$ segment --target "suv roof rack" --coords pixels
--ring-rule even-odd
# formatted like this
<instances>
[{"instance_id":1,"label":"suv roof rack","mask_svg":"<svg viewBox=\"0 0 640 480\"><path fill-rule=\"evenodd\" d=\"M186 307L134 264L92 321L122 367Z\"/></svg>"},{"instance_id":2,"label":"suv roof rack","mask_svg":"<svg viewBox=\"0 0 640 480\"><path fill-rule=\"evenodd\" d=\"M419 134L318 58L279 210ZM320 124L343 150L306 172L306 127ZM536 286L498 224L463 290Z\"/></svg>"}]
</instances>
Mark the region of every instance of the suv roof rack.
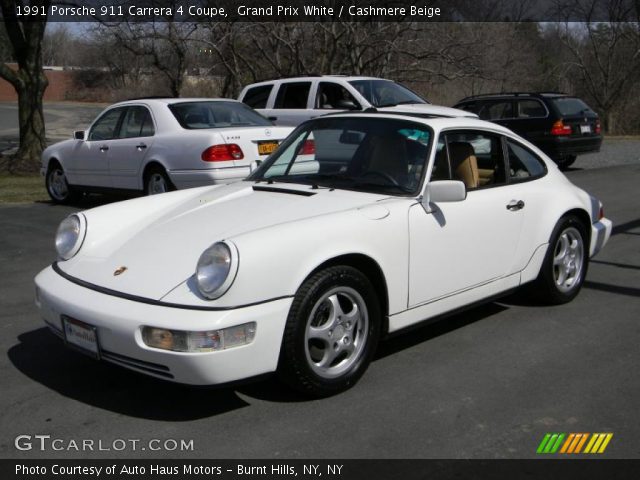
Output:
<instances>
[{"instance_id":1,"label":"suv roof rack","mask_svg":"<svg viewBox=\"0 0 640 480\"><path fill-rule=\"evenodd\" d=\"M568 95L564 92L546 91L542 92L502 92L488 93L468 96L459 101L461 102L469 100L477 99L489 97L514 96L514 97L523 96L539 97L545 95Z\"/></svg>"},{"instance_id":2,"label":"suv roof rack","mask_svg":"<svg viewBox=\"0 0 640 480\"><path fill-rule=\"evenodd\" d=\"M263 79L265 80L259 80L255 82L252 82L252 84L259 83L274 81L295 78L317 77L321 77L326 76L326 75L314 73L310 74L305 74L285 75L273 78Z\"/></svg>"}]
</instances>

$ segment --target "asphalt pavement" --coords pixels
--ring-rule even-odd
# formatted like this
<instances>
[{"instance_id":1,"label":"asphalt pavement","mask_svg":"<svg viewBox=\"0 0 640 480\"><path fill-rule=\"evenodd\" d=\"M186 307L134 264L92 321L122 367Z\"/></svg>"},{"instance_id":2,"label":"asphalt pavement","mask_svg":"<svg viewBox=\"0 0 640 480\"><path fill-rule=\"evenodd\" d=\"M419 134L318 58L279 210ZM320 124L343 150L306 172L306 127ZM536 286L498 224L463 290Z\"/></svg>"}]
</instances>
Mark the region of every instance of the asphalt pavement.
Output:
<instances>
[{"instance_id":1,"label":"asphalt pavement","mask_svg":"<svg viewBox=\"0 0 640 480\"><path fill-rule=\"evenodd\" d=\"M518 296L485 305L384 342L364 378L349 392L327 399L310 401L297 396L272 378L235 388L199 389L170 384L102 363L69 350L45 328L33 303L35 274L54 260L53 237L58 221L77 208L54 206L47 203L0 206L0 350L5 353L0 359L0 457L9 458L361 458L530 458L546 432L612 432L614 436L602 458L640 458L640 374L640 188L640 165L571 170L569 178L604 201L606 214L616 224L608 246L591 263L584 289L572 303L557 307L537 306ZM61 439L62 450L17 450L14 444L17 435L40 435ZM149 451L149 439L193 441L193 451ZM77 451L68 444L85 440L101 441L109 450ZM115 440L137 440L136 449L113 450Z\"/></svg>"}]
</instances>

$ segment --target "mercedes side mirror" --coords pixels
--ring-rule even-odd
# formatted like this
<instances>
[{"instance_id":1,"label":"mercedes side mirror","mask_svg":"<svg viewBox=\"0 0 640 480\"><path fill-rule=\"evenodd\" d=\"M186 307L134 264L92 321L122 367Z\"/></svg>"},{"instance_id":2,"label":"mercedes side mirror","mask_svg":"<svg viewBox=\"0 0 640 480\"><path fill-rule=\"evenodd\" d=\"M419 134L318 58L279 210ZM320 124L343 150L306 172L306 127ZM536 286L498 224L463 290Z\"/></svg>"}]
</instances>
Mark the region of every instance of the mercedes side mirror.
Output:
<instances>
[{"instance_id":1,"label":"mercedes side mirror","mask_svg":"<svg viewBox=\"0 0 640 480\"><path fill-rule=\"evenodd\" d=\"M84 140L85 136L85 131L83 130L79 130L74 132L74 139L79 140Z\"/></svg>"}]
</instances>

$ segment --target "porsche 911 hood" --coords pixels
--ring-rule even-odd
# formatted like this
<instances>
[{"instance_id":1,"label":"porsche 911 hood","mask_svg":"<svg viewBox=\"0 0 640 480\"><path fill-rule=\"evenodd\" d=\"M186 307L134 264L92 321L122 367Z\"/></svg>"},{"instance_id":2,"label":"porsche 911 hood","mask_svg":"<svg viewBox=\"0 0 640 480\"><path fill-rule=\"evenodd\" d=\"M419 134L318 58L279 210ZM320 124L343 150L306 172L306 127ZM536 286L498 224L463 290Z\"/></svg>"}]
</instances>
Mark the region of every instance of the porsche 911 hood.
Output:
<instances>
[{"instance_id":1,"label":"porsche 911 hood","mask_svg":"<svg viewBox=\"0 0 640 480\"><path fill-rule=\"evenodd\" d=\"M240 182L220 187L198 189L198 194L178 192L163 195L155 202L153 198L140 199L107 206L85 212L88 226L87 237L78 255L70 260L59 265L66 273L84 281L113 290L152 299L160 299L194 273L197 261L204 249L217 241L226 239L233 240L234 236L279 224L350 209L369 204L384 197L372 194L336 190L318 189L300 185ZM127 224L122 225L118 218ZM175 201L170 201L173 194Z\"/></svg>"}]
</instances>

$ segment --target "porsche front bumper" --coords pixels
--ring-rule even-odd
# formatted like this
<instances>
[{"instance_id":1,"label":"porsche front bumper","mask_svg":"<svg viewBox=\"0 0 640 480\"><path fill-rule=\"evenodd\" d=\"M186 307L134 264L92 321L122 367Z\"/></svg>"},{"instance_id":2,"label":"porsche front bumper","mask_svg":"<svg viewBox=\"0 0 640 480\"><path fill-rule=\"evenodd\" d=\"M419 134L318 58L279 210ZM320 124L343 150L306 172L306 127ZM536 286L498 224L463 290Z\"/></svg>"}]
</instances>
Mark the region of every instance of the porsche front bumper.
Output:
<instances>
[{"instance_id":1,"label":"porsche front bumper","mask_svg":"<svg viewBox=\"0 0 640 480\"><path fill-rule=\"evenodd\" d=\"M62 316L67 316L96 328L100 359L149 375L180 383L196 385L210 385L231 382L275 371L277 366L284 327L292 298L279 299L255 305L228 310L206 311L143 303L103 293L77 284L63 277L49 267L36 276L36 303L45 322L54 333L63 338ZM221 329L242 324L255 321L257 326L254 340L249 344L225 350L200 353L175 352L148 347L142 340L142 328L146 326L174 330L201 331Z\"/></svg>"}]
</instances>

